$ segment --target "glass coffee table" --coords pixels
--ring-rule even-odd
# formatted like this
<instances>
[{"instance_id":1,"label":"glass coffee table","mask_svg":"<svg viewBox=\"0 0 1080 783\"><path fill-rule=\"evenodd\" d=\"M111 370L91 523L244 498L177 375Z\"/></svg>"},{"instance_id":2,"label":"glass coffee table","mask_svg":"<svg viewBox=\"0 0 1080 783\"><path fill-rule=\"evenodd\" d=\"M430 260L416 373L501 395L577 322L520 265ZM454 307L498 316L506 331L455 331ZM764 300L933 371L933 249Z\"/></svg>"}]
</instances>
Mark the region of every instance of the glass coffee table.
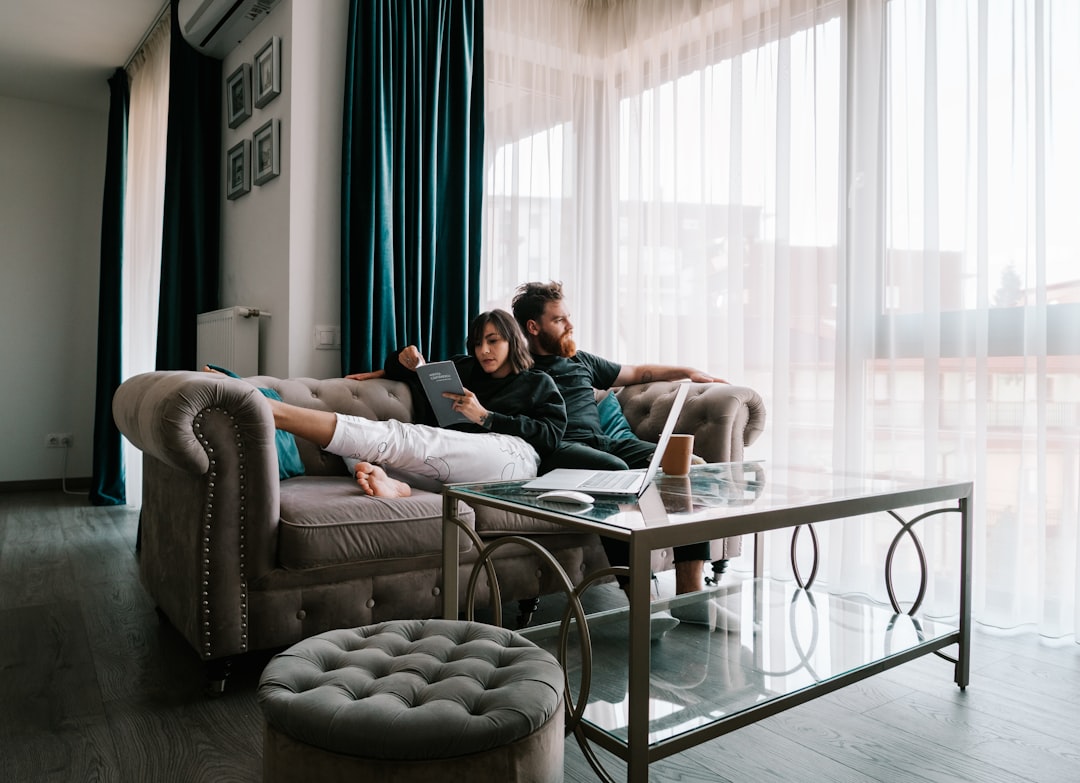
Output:
<instances>
[{"instance_id":1,"label":"glass coffee table","mask_svg":"<svg viewBox=\"0 0 1080 783\"><path fill-rule=\"evenodd\" d=\"M627 542L630 554L627 569L603 569L574 585L548 553L548 563L560 573L569 599L564 620L521 631L557 654L567 673L568 724L600 779L614 780L590 747L593 742L626 762L626 781L646 783L649 764L918 657L934 653L952 664L955 685L966 688L970 674L971 482L906 481L778 466L759 461L695 466L688 477L660 476L640 498L597 499L587 508L544 501L517 481L450 485L445 492L443 527L444 616L457 617L461 587L458 578L459 535L469 535L480 553L466 594L483 574L494 580L491 553L509 543L528 546L543 558L542 537L511 536L484 542L455 515L459 499L473 506L492 507ZM740 535L753 535L754 578L687 596L651 601L651 579L630 579L629 607L586 614L580 597L595 583L621 570L648 575L652 550ZM813 523L883 514L894 519L895 533L881 558L890 605L812 590L821 556ZM946 620L926 618L921 611L927 584L929 562L918 534L918 524L938 515L957 522L960 561L949 567L956 575L956 611ZM773 580L765 576L765 533L792 529L791 562L794 580ZM903 609L893 584L894 556L900 546L914 547L920 565L915 595ZM684 622L658 640L651 639L650 618L661 611L685 618L697 613L702 624ZM804 530L810 534L810 574L803 576L796 544Z\"/></svg>"}]
</instances>

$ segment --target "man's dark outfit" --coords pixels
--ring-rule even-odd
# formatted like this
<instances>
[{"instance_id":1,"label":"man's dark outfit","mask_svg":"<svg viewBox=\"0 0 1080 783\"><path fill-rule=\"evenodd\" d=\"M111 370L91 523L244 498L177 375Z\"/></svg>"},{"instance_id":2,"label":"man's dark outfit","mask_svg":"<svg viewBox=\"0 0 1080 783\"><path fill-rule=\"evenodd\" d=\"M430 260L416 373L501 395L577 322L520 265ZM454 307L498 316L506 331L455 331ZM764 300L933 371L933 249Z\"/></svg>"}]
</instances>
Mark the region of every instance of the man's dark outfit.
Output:
<instances>
[{"instance_id":1,"label":"man's dark outfit","mask_svg":"<svg viewBox=\"0 0 1080 783\"><path fill-rule=\"evenodd\" d=\"M559 467L619 470L647 467L655 449L655 444L635 438L612 439L604 435L601 427L594 389L605 390L610 388L621 370L621 365L592 354L579 351L571 358L550 355L534 356L535 369L542 370L553 378L563 397L567 413L567 428L559 447L552 453L544 457L539 468L540 475Z\"/></svg>"},{"instance_id":2,"label":"man's dark outfit","mask_svg":"<svg viewBox=\"0 0 1080 783\"><path fill-rule=\"evenodd\" d=\"M603 435L594 390L609 390L623 367L619 364L586 352L579 351L572 357L533 354L535 369L542 370L552 377L564 400L567 414L567 427L561 443L555 451L542 458L538 471L541 475L555 468L577 468L617 470L647 468L657 445L634 437L613 439ZM710 555L709 543L675 547L674 558L676 562L708 560ZM622 565L628 562L629 551L627 543L600 537L612 565Z\"/></svg>"}]
</instances>

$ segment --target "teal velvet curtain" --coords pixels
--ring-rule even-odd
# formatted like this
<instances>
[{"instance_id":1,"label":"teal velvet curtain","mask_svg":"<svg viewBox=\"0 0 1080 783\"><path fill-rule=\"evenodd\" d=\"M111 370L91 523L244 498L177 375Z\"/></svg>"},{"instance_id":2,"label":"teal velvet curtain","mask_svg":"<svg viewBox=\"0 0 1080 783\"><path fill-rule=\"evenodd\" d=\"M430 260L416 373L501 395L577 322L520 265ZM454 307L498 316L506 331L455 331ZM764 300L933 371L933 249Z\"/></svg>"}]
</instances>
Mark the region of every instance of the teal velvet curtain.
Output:
<instances>
[{"instance_id":1,"label":"teal velvet curtain","mask_svg":"<svg viewBox=\"0 0 1080 783\"><path fill-rule=\"evenodd\" d=\"M481 0L351 0L348 32L343 138L341 302L343 374L381 367L385 354L403 344L415 344L429 357L442 358L464 351L468 323L479 305L480 226L483 168L483 17Z\"/></svg>"},{"instance_id":2,"label":"teal velvet curtain","mask_svg":"<svg viewBox=\"0 0 1080 783\"><path fill-rule=\"evenodd\" d=\"M168 136L167 140L160 292L156 358L157 370L195 369L197 314L218 309L220 268L221 142L222 62L200 54L185 42L179 29L177 0L172 0Z\"/></svg>"},{"instance_id":3,"label":"teal velvet curtain","mask_svg":"<svg viewBox=\"0 0 1080 783\"><path fill-rule=\"evenodd\" d=\"M121 437L112 415L112 397L121 381L122 332L121 313L124 213L127 147L127 127L129 108L129 77L123 68L118 68L109 80L110 100L101 232L97 348L97 367L90 502L95 505L117 505L126 503L125 470Z\"/></svg>"}]
</instances>

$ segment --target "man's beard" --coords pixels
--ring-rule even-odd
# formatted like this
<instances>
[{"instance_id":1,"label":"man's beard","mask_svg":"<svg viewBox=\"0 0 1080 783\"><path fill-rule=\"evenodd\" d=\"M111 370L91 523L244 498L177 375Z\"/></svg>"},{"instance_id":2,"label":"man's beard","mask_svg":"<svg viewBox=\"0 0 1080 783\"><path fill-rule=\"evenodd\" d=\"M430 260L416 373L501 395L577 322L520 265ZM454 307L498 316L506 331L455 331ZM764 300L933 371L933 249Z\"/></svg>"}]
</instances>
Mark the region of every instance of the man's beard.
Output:
<instances>
[{"instance_id":1,"label":"man's beard","mask_svg":"<svg viewBox=\"0 0 1080 783\"><path fill-rule=\"evenodd\" d=\"M546 332L541 332L538 336L538 340L542 349L548 353L567 358L573 357L576 353L576 344L572 337L572 331L566 331L559 337L552 336Z\"/></svg>"}]
</instances>

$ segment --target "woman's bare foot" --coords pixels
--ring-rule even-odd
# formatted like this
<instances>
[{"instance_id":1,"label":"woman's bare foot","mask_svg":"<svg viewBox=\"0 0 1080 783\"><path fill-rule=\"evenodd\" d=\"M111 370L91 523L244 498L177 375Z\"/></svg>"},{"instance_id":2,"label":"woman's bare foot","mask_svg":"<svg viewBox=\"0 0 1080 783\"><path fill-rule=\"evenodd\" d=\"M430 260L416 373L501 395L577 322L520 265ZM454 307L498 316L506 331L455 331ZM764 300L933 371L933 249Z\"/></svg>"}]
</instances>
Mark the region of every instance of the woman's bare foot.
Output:
<instances>
[{"instance_id":1,"label":"woman's bare foot","mask_svg":"<svg viewBox=\"0 0 1080 783\"><path fill-rule=\"evenodd\" d=\"M355 467L355 473L357 482L360 487L367 495L387 498L406 497L411 495L411 487L404 482L389 477L383 468L368 462L358 462Z\"/></svg>"}]
</instances>

